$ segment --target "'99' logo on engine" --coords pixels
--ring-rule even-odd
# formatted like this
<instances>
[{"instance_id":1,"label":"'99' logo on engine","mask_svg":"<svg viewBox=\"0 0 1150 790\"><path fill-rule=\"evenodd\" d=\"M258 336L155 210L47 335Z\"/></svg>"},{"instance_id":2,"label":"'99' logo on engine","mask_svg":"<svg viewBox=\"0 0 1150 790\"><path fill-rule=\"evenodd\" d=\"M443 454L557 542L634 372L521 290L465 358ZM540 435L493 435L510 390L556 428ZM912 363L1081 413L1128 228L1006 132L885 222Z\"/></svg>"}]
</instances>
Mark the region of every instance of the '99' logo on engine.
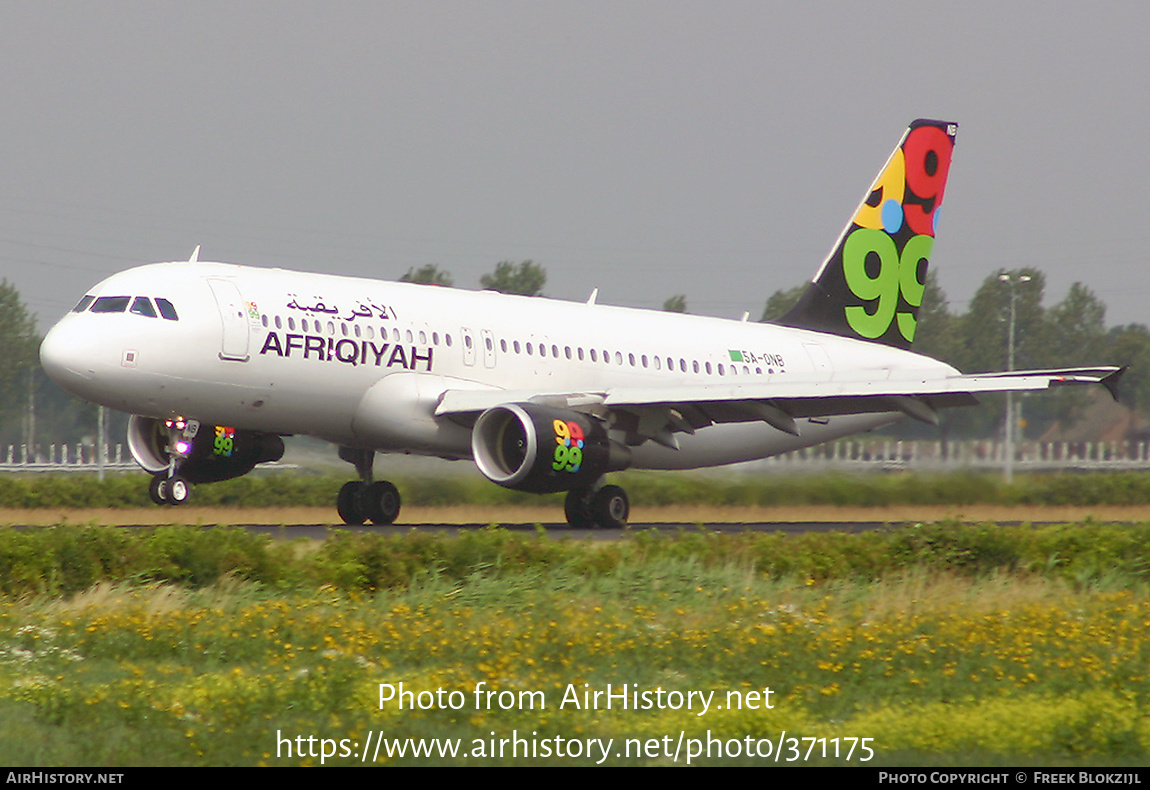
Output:
<instances>
[{"instance_id":1,"label":"'99' logo on engine","mask_svg":"<svg viewBox=\"0 0 1150 790\"><path fill-rule=\"evenodd\" d=\"M583 450L585 443L584 433L578 422L556 419L552 422L557 444L552 465L554 470L576 473L580 470L583 458Z\"/></svg>"},{"instance_id":2,"label":"'99' logo on engine","mask_svg":"<svg viewBox=\"0 0 1150 790\"><path fill-rule=\"evenodd\" d=\"M235 439L235 429L230 427L222 426L216 426L215 431L213 451L215 455L225 457L231 457L234 449Z\"/></svg>"}]
</instances>

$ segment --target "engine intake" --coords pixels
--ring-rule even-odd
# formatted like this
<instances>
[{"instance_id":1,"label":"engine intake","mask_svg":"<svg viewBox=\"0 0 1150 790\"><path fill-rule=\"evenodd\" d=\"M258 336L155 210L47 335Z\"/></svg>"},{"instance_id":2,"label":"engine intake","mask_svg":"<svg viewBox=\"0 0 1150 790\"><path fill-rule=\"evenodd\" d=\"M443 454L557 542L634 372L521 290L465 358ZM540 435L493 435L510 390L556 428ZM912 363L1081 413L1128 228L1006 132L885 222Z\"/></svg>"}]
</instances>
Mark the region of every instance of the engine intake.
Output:
<instances>
[{"instance_id":1,"label":"engine intake","mask_svg":"<svg viewBox=\"0 0 1150 790\"><path fill-rule=\"evenodd\" d=\"M173 453L180 458L179 473L190 483L216 482L241 476L249 472L259 463L279 460L284 454L283 439L277 435L188 422L186 426L173 431L165 420L133 415L128 424L128 446L133 457L141 467L153 474L167 470Z\"/></svg>"},{"instance_id":2,"label":"engine intake","mask_svg":"<svg viewBox=\"0 0 1150 790\"><path fill-rule=\"evenodd\" d=\"M535 493L548 493L590 487L606 472L623 469L630 465L630 451L625 447L608 439L606 428L599 420L582 413L527 403L501 405L488 410L479 417L472 433L473 458L481 472L490 480L505 487Z\"/></svg>"}]
</instances>

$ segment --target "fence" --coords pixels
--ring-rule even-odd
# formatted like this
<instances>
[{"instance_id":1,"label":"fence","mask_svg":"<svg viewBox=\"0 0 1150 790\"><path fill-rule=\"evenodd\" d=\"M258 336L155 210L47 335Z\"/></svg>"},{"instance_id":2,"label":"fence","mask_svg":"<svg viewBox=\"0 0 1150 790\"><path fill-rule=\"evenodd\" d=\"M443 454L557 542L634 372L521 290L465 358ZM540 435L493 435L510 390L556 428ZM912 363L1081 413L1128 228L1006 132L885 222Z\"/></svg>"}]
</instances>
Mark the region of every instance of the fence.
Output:
<instances>
[{"instance_id":1,"label":"fence","mask_svg":"<svg viewBox=\"0 0 1150 790\"><path fill-rule=\"evenodd\" d=\"M989 470L1001 468L1007 459L1004 442L987 440L939 441L868 440L846 440L794 451L753 463L773 466L804 465L809 467L862 468L877 466L886 469L951 470L966 469ZM1150 469L1150 443L1130 441L1106 442L1014 442L1014 467L1016 471L1125 470Z\"/></svg>"},{"instance_id":2,"label":"fence","mask_svg":"<svg viewBox=\"0 0 1150 790\"><path fill-rule=\"evenodd\" d=\"M0 465L0 472L96 472L102 467L95 446L90 444L52 445L30 448L26 445L8 445ZM106 446L102 466L104 470L134 470L140 468L130 456L125 457L122 443Z\"/></svg>"}]
</instances>

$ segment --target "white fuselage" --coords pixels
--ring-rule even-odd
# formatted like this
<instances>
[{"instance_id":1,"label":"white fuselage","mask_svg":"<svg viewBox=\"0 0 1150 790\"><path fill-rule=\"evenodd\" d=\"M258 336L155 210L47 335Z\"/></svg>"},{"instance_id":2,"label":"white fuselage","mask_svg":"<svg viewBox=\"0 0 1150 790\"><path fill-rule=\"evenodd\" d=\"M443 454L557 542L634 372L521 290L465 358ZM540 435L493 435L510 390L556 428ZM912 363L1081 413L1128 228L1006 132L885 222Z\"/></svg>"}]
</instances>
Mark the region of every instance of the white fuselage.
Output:
<instances>
[{"instance_id":1,"label":"white fuselage","mask_svg":"<svg viewBox=\"0 0 1150 790\"><path fill-rule=\"evenodd\" d=\"M504 390L521 395L578 394L647 387L669 392L701 384L714 388L747 384L894 380L956 374L952 367L920 355L872 343L774 325L447 288L211 263L165 263L138 267L110 277L88 291L89 295L162 298L174 304L179 320L125 312L71 312L48 333L40 355L51 378L82 397L122 411L156 417L180 415L210 423L272 433L313 435L341 445L460 458L471 457L469 423L433 414L443 392L450 390ZM760 458L879 426L902 416L897 411L802 420L798 437L759 421L720 424L678 436L679 450L649 440L633 448L632 465L641 468L695 468Z\"/></svg>"}]
</instances>

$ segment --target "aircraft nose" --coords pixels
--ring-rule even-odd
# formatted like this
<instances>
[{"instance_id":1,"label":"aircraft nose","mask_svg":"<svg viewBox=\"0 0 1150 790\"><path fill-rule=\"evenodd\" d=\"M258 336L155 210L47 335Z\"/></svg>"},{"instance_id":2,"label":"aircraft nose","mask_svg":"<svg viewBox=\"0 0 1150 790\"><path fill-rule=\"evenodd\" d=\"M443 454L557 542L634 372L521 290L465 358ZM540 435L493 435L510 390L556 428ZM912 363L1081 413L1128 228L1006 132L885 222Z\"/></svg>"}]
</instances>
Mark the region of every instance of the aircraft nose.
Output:
<instances>
[{"instance_id":1,"label":"aircraft nose","mask_svg":"<svg viewBox=\"0 0 1150 790\"><path fill-rule=\"evenodd\" d=\"M91 334L66 318L51 329L45 337L40 346L40 357L41 365L48 377L63 388L74 392L86 382L91 380L95 374L94 364L96 359L91 343Z\"/></svg>"}]
</instances>

